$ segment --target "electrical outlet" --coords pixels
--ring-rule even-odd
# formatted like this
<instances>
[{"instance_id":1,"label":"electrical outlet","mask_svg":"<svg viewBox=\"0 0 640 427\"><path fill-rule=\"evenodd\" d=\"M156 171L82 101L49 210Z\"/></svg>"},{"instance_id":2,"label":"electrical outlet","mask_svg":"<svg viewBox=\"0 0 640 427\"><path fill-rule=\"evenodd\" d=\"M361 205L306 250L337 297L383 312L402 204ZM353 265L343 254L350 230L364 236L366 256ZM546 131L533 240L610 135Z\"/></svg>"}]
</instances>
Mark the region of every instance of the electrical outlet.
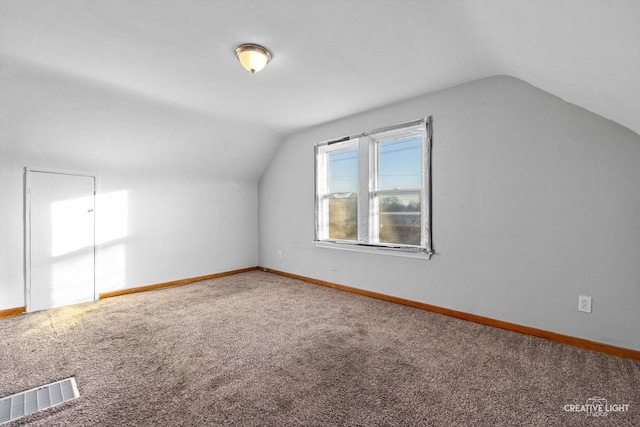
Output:
<instances>
[{"instance_id":1,"label":"electrical outlet","mask_svg":"<svg viewBox=\"0 0 640 427\"><path fill-rule=\"evenodd\" d=\"M280 249L277 253L277 257L278 259L282 259L283 255L282 257L282 252Z\"/></svg>"},{"instance_id":2,"label":"electrical outlet","mask_svg":"<svg viewBox=\"0 0 640 427\"><path fill-rule=\"evenodd\" d=\"M582 312L591 313L592 311L592 298L589 296L580 295L579 297L579 301L578 310Z\"/></svg>"}]
</instances>

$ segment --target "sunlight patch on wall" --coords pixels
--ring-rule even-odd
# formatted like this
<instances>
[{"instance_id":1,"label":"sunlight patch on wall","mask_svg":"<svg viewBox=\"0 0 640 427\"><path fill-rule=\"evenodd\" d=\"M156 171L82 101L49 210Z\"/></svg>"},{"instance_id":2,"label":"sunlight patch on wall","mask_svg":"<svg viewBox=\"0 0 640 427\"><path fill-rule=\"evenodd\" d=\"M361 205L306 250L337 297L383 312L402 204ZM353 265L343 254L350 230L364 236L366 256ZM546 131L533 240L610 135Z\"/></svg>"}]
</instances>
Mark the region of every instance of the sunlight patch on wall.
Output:
<instances>
[{"instance_id":1,"label":"sunlight patch on wall","mask_svg":"<svg viewBox=\"0 0 640 427\"><path fill-rule=\"evenodd\" d=\"M121 191L114 192L98 195L96 202L98 214L96 232L96 244L102 244L126 237L128 233L128 197L126 189Z\"/></svg>"},{"instance_id":2,"label":"sunlight patch on wall","mask_svg":"<svg viewBox=\"0 0 640 427\"><path fill-rule=\"evenodd\" d=\"M94 275L94 256L93 251L85 251L81 253L76 253L72 256L57 260L52 267L51 281L50 304L51 308L94 300L93 273ZM91 278L91 286L87 286L87 279Z\"/></svg>"},{"instance_id":3,"label":"sunlight patch on wall","mask_svg":"<svg viewBox=\"0 0 640 427\"><path fill-rule=\"evenodd\" d=\"M93 246L94 239L93 232L87 233L87 230L93 230L94 212L94 203L93 196L89 196L64 201L56 202L51 205L52 230L52 256L58 256L70 253L88 247Z\"/></svg>"},{"instance_id":4,"label":"sunlight patch on wall","mask_svg":"<svg viewBox=\"0 0 640 427\"><path fill-rule=\"evenodd\" d=\"M96 286L99 292L125 288L126 286L126 247L124 243L120 243L115 245L110 245L105 248L101 247L97 272L97 281Z\"/></svg>"},{"instance_id":5,"label":"sunlight patch on wall","mask_svg":"<svg viewBox=\"0 0 640 427\"><path fill-rule=\"evenodd\" d=\"M96 244L100 246L97 268L96 285L98 292L126 287L126 244L120 240L128 236L128 194L126 190L100 194L96 201L98 214L96 232Z\"/></svg>"},{"instance_id":6,"label":"sunlight patch on wall","mask_svg":"<svg viewBox=\"0 0 640 427\"><path fill-rule=\"evenodd\" d=\"M93 295L77 295L82 290L94 292L93 287L82 286L89 277L93 277L94 261L94 241L99 248L95 258L95 289L102 290L124 288L126 283L126 245L121 240L128 236L128 192L123 190L98 195L78 198L56 202L51 205L52 220L52 232L51 251L56 260L52 263L50 303L53 308L71 303L93 300Z\"/></svg>"},{"instance_id":7,"label":"sunlight patch on wall","mask_svg":"<svg viewBox=\"0 0 640 427\"><path fill-rule=\"evenodd\" d=\"M70 253L94 245L93 233L78 232L93 228L94 201L92 196L74 199L57 202L52 204L52 256L58 256ZM128 219L128 209L127 190L97 195L95 203L98 213L95 226L95 243L100 244L126 237L128 233L127 223Z\"/></svg>"}]
</instances>

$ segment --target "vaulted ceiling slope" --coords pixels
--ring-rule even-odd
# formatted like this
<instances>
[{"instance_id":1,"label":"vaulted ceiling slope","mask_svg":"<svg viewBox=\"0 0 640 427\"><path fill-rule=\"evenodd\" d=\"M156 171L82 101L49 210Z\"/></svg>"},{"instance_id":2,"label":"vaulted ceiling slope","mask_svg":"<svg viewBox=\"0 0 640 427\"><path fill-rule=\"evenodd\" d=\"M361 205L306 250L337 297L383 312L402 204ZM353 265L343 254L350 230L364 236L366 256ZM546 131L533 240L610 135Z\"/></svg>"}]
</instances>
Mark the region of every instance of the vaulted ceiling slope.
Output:
<instances>
[{"instance_id":1,"label":"vaulted ceiling slope","mask_svg":"<svg viewBox=\"0 0 640 427\"><path fill-rule=\"evenodd\" d=\"M89 93L115 93L118 106L129 96L141 105L127 114L142 114L144 123L135 122L137 134L144 135L145 126L161 134L171 110L181 111L178 117L192 114L197 117L172 124L174 134L189 130L175 143L198 150L224 151L233 159L257 146L255 158L244 165L253 178L260 175L279 140L288 133L362 111L499 73L514 76L640 133L640 2L632 0L557 1L381 1L361 0L327 1L76 0L39 1L23 0L0 0L0 53L2 57L2 114L12 113L15 104L22 108L49 108L60 93L42 82L77 82L87 99L82 102L61 102L58 108L71 108L69 115L88 108L99 110L109 107L88 101ZM273 51L273 60L264 71L252 76L240 67L232 51L241 42L261 43ZM153 109L145 110L146 103L160 105L159 123L153 123ZM116 124L121 119L112 109L108 115ZM35 79L39 95L32 93ZM52 99L42 101L48 90ZM15 131L6 125L2 132Z\"/></svg>"}]
</instances>

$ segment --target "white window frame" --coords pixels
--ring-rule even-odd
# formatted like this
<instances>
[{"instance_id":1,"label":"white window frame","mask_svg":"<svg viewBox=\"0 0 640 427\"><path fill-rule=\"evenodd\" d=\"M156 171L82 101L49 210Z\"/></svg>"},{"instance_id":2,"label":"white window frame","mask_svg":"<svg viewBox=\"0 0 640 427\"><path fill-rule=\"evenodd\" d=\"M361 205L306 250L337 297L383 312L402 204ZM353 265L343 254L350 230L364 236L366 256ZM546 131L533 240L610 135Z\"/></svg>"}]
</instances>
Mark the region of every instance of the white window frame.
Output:
<instances>
[{"instance_id":1,"label":"white window frame","mask_svg":"<svg viewBox=\"0 0 640 427\"><path fill-rule=\"evenodd\" d=\"M316 222L317 226L316 236L328 236L328 208L329 200L333 198L344 198L353 196L353 192L330 192L328 188L328 183L326 179L323 180L316 180L317 198L316 214L317 218ZM359 146L358 140L341 141L339 144L331 143L327 144L318 149L320 154L316 156L316 166L316 178L320 174L326 177L327 165L327 155L333 152L355 148ZM340 241L345 242L354 242L349 240Z\"/></svg>"},{"instance_id":2,"label":"white window frame","mask_svg":"<svg viewBox=\"0 0 640 427\"><path fill-rule=\"evenodd\" d=\"M432 121L431 116L339 139L320 142L315 145L315 246L317 247L385 254L409 257L429 259L433 253L431 223L431 165ZM328 193L327 154L338 150L349 149L358 146L358 185L357 200L358 236L357 241L330 239L328 235L328 202L329 198L351 197L354 193ZM420 188L383 190L378 189L377 179L378 171L378 145L384 142L418 134L422 136L422 179ZM414 245L379 243L378 214L375 201L378 196L419 194L421 201L421 236L419 245Z\"/></svg>"}]
</instances>

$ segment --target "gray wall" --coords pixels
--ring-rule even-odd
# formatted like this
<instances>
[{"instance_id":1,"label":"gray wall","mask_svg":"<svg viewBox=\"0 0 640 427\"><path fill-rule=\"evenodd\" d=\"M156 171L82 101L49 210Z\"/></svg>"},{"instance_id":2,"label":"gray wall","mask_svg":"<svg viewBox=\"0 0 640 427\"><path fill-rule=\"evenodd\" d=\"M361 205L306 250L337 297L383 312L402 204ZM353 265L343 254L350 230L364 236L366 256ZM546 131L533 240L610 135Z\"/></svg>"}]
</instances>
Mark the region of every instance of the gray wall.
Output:
<instances>
[{"instance_id":1,"label":"gray wall","mask_svg":"<svg viewBox=\"0 0 640 427\"><path fill-rule=\"evenodd\" d=\"M640 139L638 134L511 77L499 76L477 81L316 127L286 138L260 180L259 195L260 262L262 266L515 323L633 349L640 349ZM433 238L436 255L429 261L313 247L314 209L313 144L317 142L432 114L434 118L433 177ZM593 297L593 313L578 313L578 296L582 294Z\"/></svg>"}]
</instances>

